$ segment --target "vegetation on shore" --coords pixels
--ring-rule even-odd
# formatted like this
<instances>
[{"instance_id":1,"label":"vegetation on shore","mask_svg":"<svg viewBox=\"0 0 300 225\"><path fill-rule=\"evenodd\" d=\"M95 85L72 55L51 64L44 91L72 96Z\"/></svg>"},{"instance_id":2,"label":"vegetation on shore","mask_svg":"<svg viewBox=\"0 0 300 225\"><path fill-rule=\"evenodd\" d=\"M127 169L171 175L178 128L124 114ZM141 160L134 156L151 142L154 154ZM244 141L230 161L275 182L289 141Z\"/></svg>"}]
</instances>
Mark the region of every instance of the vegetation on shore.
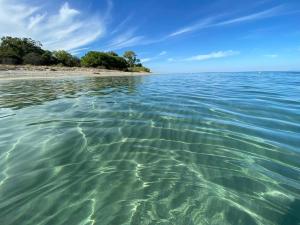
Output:
<instances>
[{"instance_id":1,"label":"vegetation on shore","mask_svg":"<svg viewBox=\"0 0 300 225\"><path fill-rule=\"evenodd\" d=\"M88 51L83 57L79 58L63 50L55 51L44 50L41 43L28 38L2 37L0 45L0 64L21 65L44 65L48 66L55 65L70 67L89 67L105 69L135 72L150 72L150 70L142 65L136 54L132 51L126 51L123 56L119 56L116 52L108 52Z\"/></svg>"}]
</instances>

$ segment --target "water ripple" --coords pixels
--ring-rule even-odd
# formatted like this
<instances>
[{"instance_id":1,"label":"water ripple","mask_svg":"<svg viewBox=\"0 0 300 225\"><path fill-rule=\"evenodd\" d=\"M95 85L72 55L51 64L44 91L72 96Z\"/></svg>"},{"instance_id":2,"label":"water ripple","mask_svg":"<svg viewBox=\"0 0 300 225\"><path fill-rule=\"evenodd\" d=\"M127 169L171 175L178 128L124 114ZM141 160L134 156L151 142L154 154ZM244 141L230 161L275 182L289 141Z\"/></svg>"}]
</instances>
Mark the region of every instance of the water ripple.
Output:
<instances>
[{"instance_id":1,"label":"water ripple","mask_svg":"<svg viewBox=\"0 0 300 225\"><path fill-rule=\"evenodd\" d=\"M140 225L157 224L161 225L236 224L291 225L300 224L300 125L300 102L300 73L209 73L203 74L156 75L143 77L95 78L55 80L5 81L0 84L0 224L45 225L116 225L121 224Z\"/></svg>"}]
</instances>

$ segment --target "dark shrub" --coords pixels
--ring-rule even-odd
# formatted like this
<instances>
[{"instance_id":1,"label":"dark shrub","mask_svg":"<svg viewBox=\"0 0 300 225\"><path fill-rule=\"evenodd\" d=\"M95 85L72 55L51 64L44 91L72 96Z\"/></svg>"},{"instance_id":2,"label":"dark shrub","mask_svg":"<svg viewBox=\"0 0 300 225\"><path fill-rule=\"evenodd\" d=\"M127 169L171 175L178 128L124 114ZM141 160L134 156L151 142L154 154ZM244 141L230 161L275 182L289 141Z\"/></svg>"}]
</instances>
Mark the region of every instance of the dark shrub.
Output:
<instances>
[{"instance_id":1,"label":"dark shrub","mask_svg":"<svg viewBox=\"0 0 300 225\"><path fill-rule=\"evenodd\" d=\"M38 65L43 65L43 62L42 55L37 53L32 52L27 54L23 57L23 64Z\"/></svg>"},{"instance_id":2,"label":"dark shrub","mask_svg":"<svg viewBox=\"0 0 300 225\"><path fill-rule=\"evenodd\" d=\"M25 55L31 53L41 54L45 51L41 48L41 44L29 38L20 38L6 37L2 37L1 40L0 49L0 53L1 63L18 64L22 63L22 60Z\"/></svg>"},{"instance_id":3,"label":"dark shrub","mask_svg":"<svg viewBox=\"0 0 300 225\"><path fill-rule=\"evenodd\" d=\"M11 48L8 46L2 46L1 44L0 49L0 63L3 64L10 64L14 65L23 63L22 62L22 59L18 53L19 52L15 49Z\"/></svg>"},{"instance_id":4,"label":"dark shrub","mask_svg":"<svg viewBox=\"0 0 300 225\"><path fill-rule=\"evenodd\" d=\"M110 51L106 53L112 56L118 56L118 54L117 53L113 51Z\"/></svg>"},{"instance_id":5,"label":"dark shrub","mask_svg":"<svg viewBox=\"0 0 300 225\"><path fill-rule=\"evenodd\" d=\"M57 51L53 52L53 55L56 59L58 64L62 64L64 66L72 67L76 66L80 66L80 61L77 57L73 56L69 53L63 50L59 50L61 51Z\"/></svg>"},{"instance_id":6,"label":"dark shrub","mask_svg":"<svg viewBox=\"0 0 300 225\"><path fill-rule=\"evenodd\" d=\"M58 61L53 55L53 53L47 50L42 54L43 65L54 65L58 63Z\"/></svg>"},{"instance_id":7,"label":"dark shrub","mask_svg":"<svg viewBox=\"0 0 300 225\"><path fill-rule=\"evenodd\" d=\"M90 51L92 52L88 52L85 56L81 58L81 65L85 67L100 67L108 69L112 69L125 70L128 66L128 65L125 59L121 57L111 55L111 54L100 52Z\"/></svg>"},{"instance_id":8,"label":"dark shrub","mask_svg":"<svg viewBox=\"0 0 300 225\"><path fill-rule=\"evenodd\" d=\"M133 72L146 72L147 73L151 72L150 69L143 66L134 66L136 67L132 67L128 69L128 71Z\"/></svg>"},{"instance_id":9,"label":"dark shrub","mask_svg":"<svg viewBox=\"0 0 300 225\"><path fill-rule=\"evenodd\" d=\"M9 64L14 65L23 63L22 62L22 58L20 58L17 52L12 49L3 47L1 45L0 50L0 63L3 64Z\"/></svg>"}]
</instances>

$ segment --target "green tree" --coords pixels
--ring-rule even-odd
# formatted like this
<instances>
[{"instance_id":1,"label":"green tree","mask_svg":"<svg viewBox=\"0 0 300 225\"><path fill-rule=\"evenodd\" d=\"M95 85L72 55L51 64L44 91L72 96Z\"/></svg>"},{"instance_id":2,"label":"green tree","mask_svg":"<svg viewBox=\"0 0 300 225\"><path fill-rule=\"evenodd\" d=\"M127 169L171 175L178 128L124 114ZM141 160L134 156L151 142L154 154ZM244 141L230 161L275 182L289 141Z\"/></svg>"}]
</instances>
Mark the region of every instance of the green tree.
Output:
<instances>
[{"instance_id":1,"label":"green tree","mask_svg":"<svg viewBox=\"0 0 300 225\"><path fill-rule=\"evenodd\" d=\"M134 67L137 62L137 54L136 56L135 52L131 51L126 51L123 56L126 60L130 67Z\"/></svg>"},{"instance_id":2,"label":"green tree","mask_svg":"<svg viewBox=\"0 0 300 225\"><path fill-rule=\"evenodd\" d=\"M129 71L132 72L147 72L147 73L151 72L150 69L143 66L137 66L129 68Z\"/></svg>"},{"instance_id":3,"label":"green tree","mask_svg":"<svg viewBox=\"0 0 300 225\"><path fill-rule=\"evenodd\" d=\"M1 38L0 51L0 59L1 63L10 62L12 63L10 64L21 64L23 61L23 57L28 54L31 53L39 54L43 54L44 51L40 42L35 41L29 38L23 38L7 37L3 37Z\"/></svg>"},{"instance_id":4,"label":"green tree","mask_svg":"<svg viewBox=\"0 0 300 225\"><path fill-rule=\"evenodd\" d=\"M123 70L127 69L128 65L125 59L121 57L117 56L114 56L108 53L92 51L91 51L81 58L81 65L85 67L95 67L109 69L114 69Z\"/></svg>"},{"instance_id":5,"label":"green tree","mask_svg":"<svg viewBox=\"0 0 300 225\"><path fill-rule=\"evenodd\" d=\"M18 53L18 52L13 49L5 47L0 47L0 63L3 64L20 64L22 63L22 59Z\"/></svg>"},{"instance_id":6,"label":"green tree","mask_svg":"<svg viewBox=\"0 0 300 225\"><path fill-rule=\"evenodd\" d=\"M113 51L110 51L106 53L112 56L118 56L118 54L117 53Z\"/></svg>"},{"instance_id":7,"label":"green tree","mask_svg":"<svg viewBox=\"0 0 300 225\"><path fill-rule=\"evenodd\" d=\"M58 63L68 67L80 66L80 61L77 57L73 56L69 53L68 52L63 50L58 50L60 51L55 51L53 52L53 56L56 58L57 62Z\"/></svg>"},{"instance_id":8,"label":"green tree","mask_svg":"<svg viewBox=\"0 0 300 225\"><path fill-rule=\"evenodd\" d=\"M88 52L85 56L80 59L63 50L51 52L52 51L44 50L42 48L42 44L29 38L2 37L0 43L0 64L20 64L43 65L53 65L60 64L64 66L72 67L74 66L97 67L109 69L113 69L131 71L141 71L146 72L150 69L144 67L133 51L126 51L123 57L119 56L116 52L111 51L109 52L98 52L94 51Z\"/></svg>"},{"instance_id":9,"label":"green tree","mask_svg":"<svg viewBox=\"0 0 300 225\"><path fill-rule=\"evenodd\" d=\"M42 55L34 52L33 52L26 54L23 58L23 64L38 65L43 65L43 60Z\"/></svg>"},{"instance_id":10,"label":"green tree","mask_svg":"<svg viewBox=\"0 0 300 225\"><path fill-rule=\"evenodd\" d=\"M41 58L42 56L43 65L53 65L58 64L58 62L57 58L55 58L52 52L47 50L42 54Z\"/></svg>"}]
</instances>

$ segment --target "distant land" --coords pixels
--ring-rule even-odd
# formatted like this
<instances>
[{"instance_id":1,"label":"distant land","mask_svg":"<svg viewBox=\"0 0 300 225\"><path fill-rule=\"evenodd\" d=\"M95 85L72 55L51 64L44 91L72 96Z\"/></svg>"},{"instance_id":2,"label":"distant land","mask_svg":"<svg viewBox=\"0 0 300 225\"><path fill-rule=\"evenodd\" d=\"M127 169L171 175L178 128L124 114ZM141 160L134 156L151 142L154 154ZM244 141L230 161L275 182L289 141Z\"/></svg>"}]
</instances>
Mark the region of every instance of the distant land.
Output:
<instances>
[{"instance_id":1,"label":"distant land","mask_svg":"<svg viewBox=\"0 0 300 225\"><path fill-rule=\"evenodd\" d=\"M112 51L108 52L90 51L80 58L73 55L63 50L54 51L44 50L40 42L28 38L6 37L2 37L0 45L0 76L6 78L13 75L18 77L26 75L36 77L37 75L42 77L62 75L64 73L68 73L68 75L84 74L89 75L103 75L107 74L111 75L115 75L139 73L149 73L151 70L143 66L140 59L138 59L136 53L132 51L125 51L122 57Z\"/></svg>"}]
</instances>

